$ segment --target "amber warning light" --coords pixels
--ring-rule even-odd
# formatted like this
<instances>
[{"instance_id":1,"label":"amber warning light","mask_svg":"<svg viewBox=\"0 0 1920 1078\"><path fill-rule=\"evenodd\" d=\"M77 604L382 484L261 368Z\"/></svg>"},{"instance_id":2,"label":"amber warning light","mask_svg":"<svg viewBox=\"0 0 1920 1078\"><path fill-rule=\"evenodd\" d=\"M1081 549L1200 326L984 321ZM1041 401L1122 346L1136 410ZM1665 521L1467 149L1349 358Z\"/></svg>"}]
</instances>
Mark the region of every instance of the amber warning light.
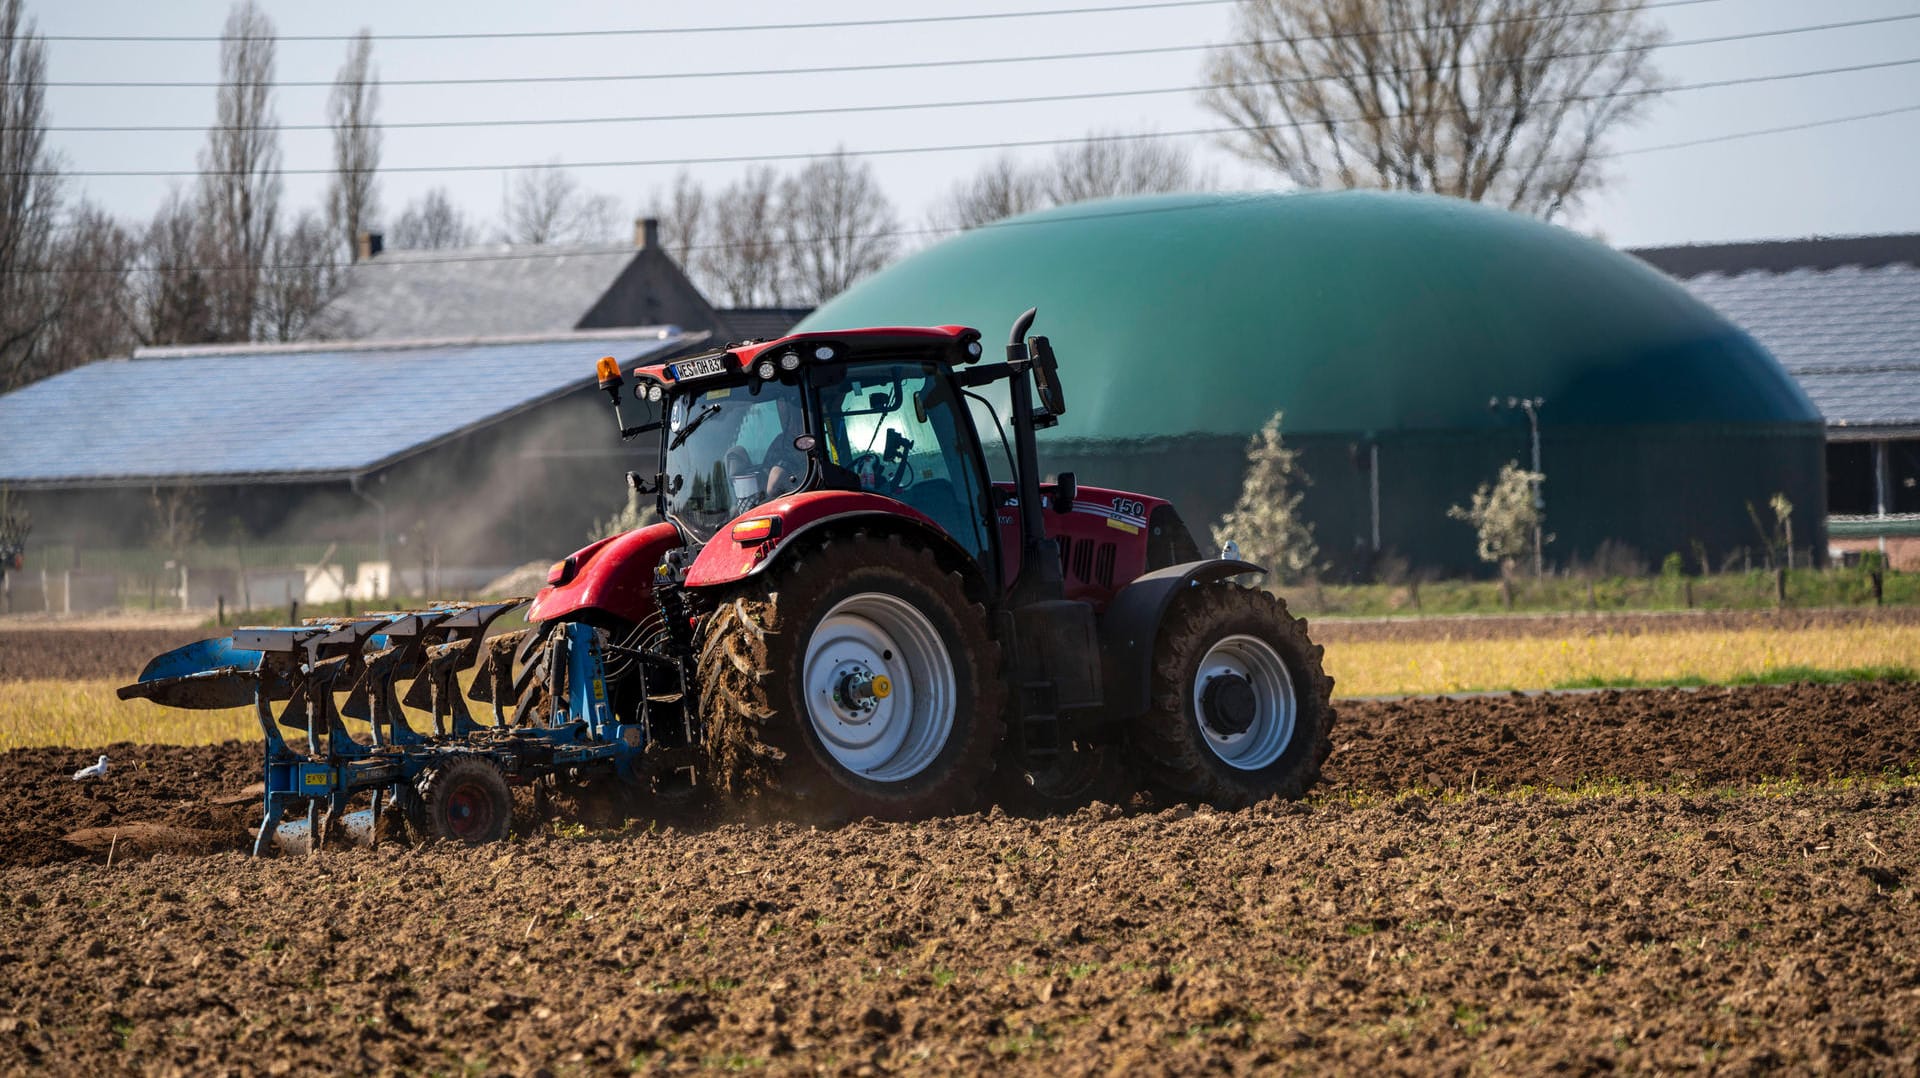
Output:
<instances>
[{"instance_id":1,"label":"amber warning light","mask_svg":"<svg viewBox=\"0 0 1920 1078\"><path fill-rule=\"evenodd\" d=\"M604 391L616 391L623 385L623 381L618 362L613 356L606 356L599 359L596 367L600 388Z\"/></svg>"}]
</instances>

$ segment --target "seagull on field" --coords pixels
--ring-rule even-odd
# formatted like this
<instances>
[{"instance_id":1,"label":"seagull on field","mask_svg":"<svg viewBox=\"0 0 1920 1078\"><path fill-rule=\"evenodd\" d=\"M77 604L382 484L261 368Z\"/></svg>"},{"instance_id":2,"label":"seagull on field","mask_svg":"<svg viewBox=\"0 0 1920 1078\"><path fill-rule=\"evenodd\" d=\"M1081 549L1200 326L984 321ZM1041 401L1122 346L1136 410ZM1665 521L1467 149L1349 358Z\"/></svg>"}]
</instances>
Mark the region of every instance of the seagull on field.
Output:
<instances>
[{"instance_id":1,"label":"seagull on field","mask_svg":"<svg viewBox=\"0 0 1920 1078\"><path fill-rule=\"evenodd\" d=\"M75 772L72 777L74 781L86 782L95 780L104 777L108 770L108 757L104 754L99 757L97 763Z\"/></svg>"}]
</instances>

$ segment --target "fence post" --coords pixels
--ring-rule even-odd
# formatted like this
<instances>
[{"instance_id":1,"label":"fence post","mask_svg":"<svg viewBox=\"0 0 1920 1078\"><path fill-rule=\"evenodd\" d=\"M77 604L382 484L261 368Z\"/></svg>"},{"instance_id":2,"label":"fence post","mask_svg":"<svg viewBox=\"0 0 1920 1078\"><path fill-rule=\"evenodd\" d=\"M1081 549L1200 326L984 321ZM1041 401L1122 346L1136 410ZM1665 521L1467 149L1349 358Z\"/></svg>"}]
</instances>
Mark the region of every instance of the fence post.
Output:
<instances>
[{"instance_id":1,"label":"fence post","mask_svg":"<svg viewBox=\"0 0 1920 1078\"><path fill-rule=\"evenodd\" d=\"M1875 605L1880 606L1884 605L1883 598L1883 571L1877 567L1872 570L1870 578L1872 593Z\"/></svg>"},{"instance_id":2,"label":"fence post","mask_svg":"<svg viewBox=\"0 0 1920 1078\"><path fill-rule=\"evenodd\" d=\"M1785 568L1775 567L1775 595L1777 607L1785 607L1787 600L1787 574Z\"/></svg>"},{"instance_id":3,"label":"fence post","mask_svg":"<svg viewBox=\"0 0 1920 1078\"><path fill-rule=\"evenodd\" d=\"M1692 585L1690 578L1682 581L1683 587L1683 595L1685 608L1689 610L1694 609L1694 597Z\"/></svg>"},{"instance_id":4,"label":"fence post","mask_svg":"<svg viewBox=\"0 0 1920 1078\"><path fill-rule=\"evenodd\" d=\"M289 599L289 614L288 625L299 625L299 599Z\"/></svg>"},{"instance_id":5,"label":"fence post","mask_svg":"<svg viewBox=\"0 0 1920 1078\"><path fill-rule=\"evenodd\" d=\"M216 612L216 623L218 627L225 627L225 595L217 595Z\"/></svg>"}]
</instances>

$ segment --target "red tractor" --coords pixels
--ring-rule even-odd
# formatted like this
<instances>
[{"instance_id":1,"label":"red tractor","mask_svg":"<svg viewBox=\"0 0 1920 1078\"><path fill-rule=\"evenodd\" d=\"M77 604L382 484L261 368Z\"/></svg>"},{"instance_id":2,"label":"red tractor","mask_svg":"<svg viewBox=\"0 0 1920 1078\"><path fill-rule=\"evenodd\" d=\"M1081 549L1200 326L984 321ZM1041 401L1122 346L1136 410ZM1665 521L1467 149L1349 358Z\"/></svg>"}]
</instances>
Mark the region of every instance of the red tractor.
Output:
<instances>
[{"instance_id":1,"label":"red tractor","mask_svg":"<svg viewBox=\"0 0 1920 1078\"><path fill-rule=\"evenodd\" d=\"M1014 326L1004 362L984 363L979 332L956 326L809 332L636 369L629 381L610 358L599 367L625 438L659 432L658 470L627 477L637 493L655 497L662 522L590 545L555 565L530 610L521 706L559 664L531 658L560 624L597 629L613 726L647 747L631 771L663 793L709 786L764 792L809 818L907 818L970 808L990 797L1039 808L1123 795L1139 782L1222 807L1305 794L1319 777L1335 715L1319 648L1277 596L1236 582L1263 571L1234 557L1204 558L1173 506L1161 498L1078 485L1071 472L1042 483L1034 435L1066 412L1055 356L1029 310ZM993 480L975 415L992 419L1011 480ZM1011 438L979 388L1006 383ZM660 420L627 427L619 416L635 402L659 410Z\"/></svg>"}]
</instances>

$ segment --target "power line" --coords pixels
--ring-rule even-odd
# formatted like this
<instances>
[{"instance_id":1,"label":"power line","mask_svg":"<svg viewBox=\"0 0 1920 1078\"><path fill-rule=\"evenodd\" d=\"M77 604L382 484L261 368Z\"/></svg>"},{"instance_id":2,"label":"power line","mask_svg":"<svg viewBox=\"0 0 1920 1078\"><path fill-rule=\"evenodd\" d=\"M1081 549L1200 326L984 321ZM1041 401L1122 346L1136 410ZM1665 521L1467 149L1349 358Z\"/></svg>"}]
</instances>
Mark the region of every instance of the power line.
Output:
<instances>
[{"instance_id":1,"label":"power line","mask_svg":"<svg viewBox=\"0 0 1920 1078\"><path fill-rule=\"evenodd\" d=\"M379 122L356 126L378 130L448 129L500 127L565 126L779 118L995 106L1164 95L1220 88L1339 81L1341 73L1245 82L959 100L761 110L621 116L522 118L469 120ZM1920 12L1901 15L1630 46L1557 53L1540 59L1563 60L1740 41L1920 19ZM205 133L207 125L50 125L44 130L67 133ZM233 130L332 131L334 124L314 123L254 127L242 126ZM1499 66L1504 60L1486 60L1460 65L1462 70ZM1385 74L1407 74L1407 69L1389 69Z\"/></svg>"},{"instance_id":2,"label":"power line","mask_svg":"<svg viewBox=\"0 0 1920 1078\"><path fill-rule=\"evenodd\" d=\"M1608 159L1655 153L1841 125L1920 112L1920 103L1783 125L1777 125L1646 146L1591 153L1593 159ZM251 268L262 271L291 271L323 268L313 263L275 264L262 263L250 267L217 265L102 267L67 267L4 271L15 274L111 274L169 272L224 272ZM384 265L458 264L526 260L553 256L554 251L533 248L482 254L417 257L410 256L403 262L389 262ZM847 238L900 238L952 234L967 230L950 227L925 227L861 233ZM1190 206L1152 206L1082 214L1075 220L1107 218L1184 211ZM1054 218L1035 220L1012 218L992 222L979 228L1019 227L1057 223ZM828 237L804 237L791 239L767 238L752 241L753 245L791 245L815 242ZM749 244L710 243L689 245L688 251L726 249ZM377 260L364 264L377 267L383 265Z\"/></svg>"},{"instance_id":3,"label":"power line","mask_svg":"<svg viewBox=\"0 0 1920 1078\"><path fill-rule=\"evenodd\" d=\"M373 36L374 41L420 41L557 39L831 29L988 21L1004 19L1115 13L1221 5L1235 0L1156 0L1144 3L998 12L781 23L548 31L404 33ZM300 42L344 42L358 39L356 35L42 35L47 41L117 43L222 43L230 41L258 40Z\"/></svg>"},{"instance_id":4,"label":"power line","mask_svg":"<svg viewBox=\"0 0 1920 1078\"><path fill-rule=\"evenodd\" d=\"M381 79L382 87L500 85L653 81L872 72L1122 57L1198 51L1219 47L1216 43L995 57L968 57L940 60L799 67L631 73L604 75L500 76L424 79ZM1289 40L1300 42L1318 42L1539 21L1551 18L1576 18L1722 2L1726 0L1658 0L1647 4L1603 7L1553 14L1533 14L1461 23L1443 23L1308 35ZM217 80L168 81L154 80L123 81L63 80L41 82L48 88L219 88L224 84ZM276 80L274 88L331 88L332 80ZM1257 39L1244 44L1284 44L1281 39Z\"/></svg>"},{"instance_id":5,"label":"power line","mask_svg":"<svg viewBox=\"0 0 1920 1078\"><path fill-rule=\"evenodd\" d=\"M1093 135L1074 137L834 151L848 157L889 157L933 153L1051 147L1084 143L1227 134L1249 130L1284 130L1322 124L1329 121L1311 119L1270 124L1199 128L1160 133ZM1805 71L1750 76L1600 95L1580 95L1540 100L1534 104L1564 104L1610 97L1632 97L1713 89L1919 65L1920 57L1899 60L1849 65ZM671 158L569 162L565 168L625 168L783 162L814 159L831 155L811 151L770 154L745 154ZM241 174L235 170L19 170L0 174L81 177L181 177ZM382 166L380 173L399 174L527 171L555 167L547 163L492 163L484 164ZM263 175L332 175L333 167L264 169ZM1338 118L1331 123L1350 123L1398 119L1428 114L1421 112ZM1117 96L1156 91L1124 91L1086 96Z\"/></svg>"}]
</instances>

